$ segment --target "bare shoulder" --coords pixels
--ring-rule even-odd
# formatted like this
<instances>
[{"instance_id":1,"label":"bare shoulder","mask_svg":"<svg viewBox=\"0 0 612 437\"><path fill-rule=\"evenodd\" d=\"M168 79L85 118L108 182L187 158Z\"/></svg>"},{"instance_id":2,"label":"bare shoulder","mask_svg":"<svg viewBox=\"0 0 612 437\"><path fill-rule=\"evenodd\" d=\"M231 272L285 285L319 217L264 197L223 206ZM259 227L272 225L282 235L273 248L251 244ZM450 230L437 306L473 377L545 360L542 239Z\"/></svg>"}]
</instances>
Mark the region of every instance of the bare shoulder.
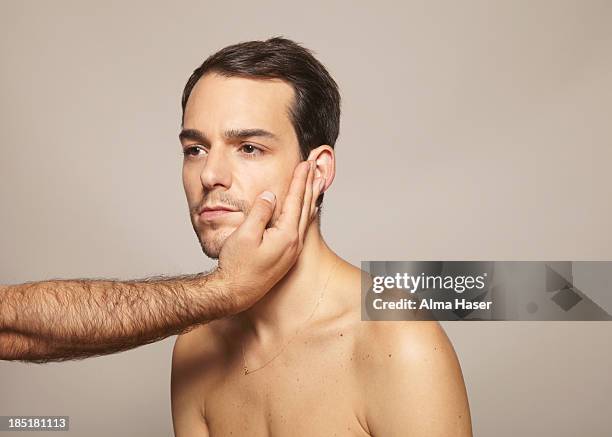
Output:
<instances>
[{"instance_id":1,"label":"bare shoulder","mask_svg":"<svg viewBox=\"0 0 612 437\"><path fill-rule=\"evenodd\" d=\"M222 338L220 334L220 330L215 321L207 324L198 325L176 336L173 351L173 358L179 361L183 361L194 355L198 355L214 353L221 345Z\"/></svg>"},{"instance_id":2,"label":"bare shoulder","mask_svg":"<svg viewBox=\"0 0 612 437\"><path fill-rule=\"evenodd\" d=\"M214 367L218 367L225 359L227 354L227 346L228 330L232 329L233 325L225 319L221 319L206 324L200 325L186 332L177 336L173 349L172 366L172 374L178 373L185 374L194 373L194 377L204 378ZM198 372L189 372L189 369L196 366Z\"/></svg>"},{"instance_id":3,"label":"bare shoulder","mask_svg":"<svg viewBox=\"0 0 612 437\"><path fill-rule=\"evenodd\" d=\"M356 352L368 354L371 359L364 362L365 367L369 366L368 361L392 358L394 353L398 359L408 360L423 359L434 354L439 355L438 359L451 360L456 357L451 343L441 325L436 321L365 321L360 323L358 341L356 345Z\"/></svg>"},{"instance_id":4,"label":"bare shoulder","mask_svg":"<svg viewBox=\"0 0 612 437\"><path fill-rule=\"evenodd\" d=\"M214 378L223 358L225 345L223 333L223 323L212 322L208 324L198 326L177 336L173 349L171 377L171 405L174 430L176 437L206 436L205 405L204 396L208 382Z\"/></svg>"},{"instance_id":5,"label":"bare shoulder","mask_svg":"<svg viewBox=\"0 0 612 437\"><path fill-rule=\"evenodd\" d=\"M471 421L466 389L458 358L452 345L442 326L436 321L396 321L380 322L361 322L355 346L355 360L360 381L363 383L366 415L368 426L374 435L401 435L404 429L412 429L414 436L441 436L452 435L462 437L471 436Z\"/></svg>"}]
</instances>

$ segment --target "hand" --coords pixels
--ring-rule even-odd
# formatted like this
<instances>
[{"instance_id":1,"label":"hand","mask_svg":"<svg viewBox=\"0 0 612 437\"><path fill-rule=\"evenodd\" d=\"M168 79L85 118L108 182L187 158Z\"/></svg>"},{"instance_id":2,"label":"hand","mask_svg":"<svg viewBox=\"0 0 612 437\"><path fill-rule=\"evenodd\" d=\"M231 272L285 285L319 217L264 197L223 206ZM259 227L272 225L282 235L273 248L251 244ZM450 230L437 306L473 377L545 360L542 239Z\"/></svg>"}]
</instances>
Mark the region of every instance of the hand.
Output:
<instances>
[{"instance_id":1,"label":"hand","mask_svg":"<svg viewBox=\"0 0 612 437\"><path fill-rule=\"evenodd\" d=\"M226 240L219 255L219 264L215 273L223 278L223 282L228 284L228 289L236 303L235 313L243 311L251 306L276 284L294 264L302 249L306 232L317 212L316 201L321 191L321 178L314 179L314 171L317 164L313 161L304 161L296 166L290 187L280 214L273 226L266 228L276 207L276 199L273 193L265 192L258 197L245 220ZM270 200L264 199L267 193Z\"/></svg>"}]
</instances>

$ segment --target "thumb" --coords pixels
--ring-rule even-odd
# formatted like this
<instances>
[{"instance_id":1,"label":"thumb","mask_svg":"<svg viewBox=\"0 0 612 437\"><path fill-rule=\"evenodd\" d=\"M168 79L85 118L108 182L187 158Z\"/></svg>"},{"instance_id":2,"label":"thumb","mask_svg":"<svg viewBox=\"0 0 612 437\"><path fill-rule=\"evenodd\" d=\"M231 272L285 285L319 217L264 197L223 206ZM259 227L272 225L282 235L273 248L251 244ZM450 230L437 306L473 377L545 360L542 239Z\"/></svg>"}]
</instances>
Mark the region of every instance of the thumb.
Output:
<instances>
[{"instance_id":1,"label":"thumb","mask_svg":"<svg viewBox=\"0 0 612 437\"><path fill-rule=\"evenodd\" d=\"M276 198L273 192L265 191L258 196L241 227L241 228L246 234L251 236L259 242L261 242L265 228L272 216L276 205Z\"/></svg>"}]
</instances>

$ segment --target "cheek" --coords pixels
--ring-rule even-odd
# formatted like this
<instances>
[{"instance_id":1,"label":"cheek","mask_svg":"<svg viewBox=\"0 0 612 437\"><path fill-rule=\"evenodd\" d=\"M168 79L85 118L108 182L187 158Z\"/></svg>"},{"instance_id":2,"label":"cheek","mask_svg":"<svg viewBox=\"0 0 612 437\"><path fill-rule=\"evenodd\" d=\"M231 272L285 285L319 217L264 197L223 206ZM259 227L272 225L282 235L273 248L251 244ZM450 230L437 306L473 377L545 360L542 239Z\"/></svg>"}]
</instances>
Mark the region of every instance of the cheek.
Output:
<instances>
[{"instance_id":1,"label":"cheek","mask_svg":"<svg viewBox=\"0 0 612 437\"><path fill-rule=\"evenodd\" d=\"M271 178L267 177L264 177L250 183L246 188L244 192L244 199L248 202L249 208L250 208L261 193L266 190L271 191L277 196L279 196L279 190L278 183Z\"/></svg>"},{"instance_id":2,"label":"cheek","mask_svg":"<svg viewBox=\"0 0 612 437\"><path fill-rule=\"evenodd\" d=\"M278 195L279 181L278 179L279 171L278 167L267 162L266 165L262 165L258 167L253 166L249 166L238 171L234 172L232 187L231 191L236 189L236 194L240 193L241 197L252 204L259 194L266 190L270 190L274 192Z\"/></svg>"},{"instance_id":3,"label":"cheek","mask_svg":"<svg viewBox=\"0 0 612 437\"><path fill-rule=\"evenodd\" d=\"M255 201L262 192L267 190L271 191L276 195L277 199L272 221L274 221L280 214L290 179L287 183L284 179L280 179L278 174L268 170L265 174L242 181L240 185L245 188L237 190L236 194L248 204L249 211ZM241 194L237 194L239 190ZM244 219L246 215L241 218Z\"/></svg>"},{"instance_id":4,"label":"cheek","mask_svg":"<svg viewBox=\"0 0 612 437\"><path fill-rule=\"evenodd\" d=\"M284 171L281 176L275 181L276 185L276 189L275 193L277 196L279 201L284 202L285 199L289 191L291 183L293 176L292 172L288 173Z\"/></svg>"},{"instance_id":5,"label":"cheek","mask_svg":"<svg viewBox=\"0 0 612 437\"><path fill-rule=\"evenodd\" d=\"M279 217L282 212L285 205L286 198L289 191L290 185L293 177L292 173L288 175L283 175L282 178L276 178L272 185L271 183L272 190L277 197L276 202L276 206L273 215L273 222Z\"/></svg>"},{"instance_id":6,"label":"cheek","mask_svg":"<svg viewBox=\"0 0 612 437\"><path fill-rule=\"evenodd\" d=\"M188 201L190 205L201 200L202 186L197 173L192 170L193 169L183 168L182 175L182 181L185 193Z\"/></svg>"}]
</instances>

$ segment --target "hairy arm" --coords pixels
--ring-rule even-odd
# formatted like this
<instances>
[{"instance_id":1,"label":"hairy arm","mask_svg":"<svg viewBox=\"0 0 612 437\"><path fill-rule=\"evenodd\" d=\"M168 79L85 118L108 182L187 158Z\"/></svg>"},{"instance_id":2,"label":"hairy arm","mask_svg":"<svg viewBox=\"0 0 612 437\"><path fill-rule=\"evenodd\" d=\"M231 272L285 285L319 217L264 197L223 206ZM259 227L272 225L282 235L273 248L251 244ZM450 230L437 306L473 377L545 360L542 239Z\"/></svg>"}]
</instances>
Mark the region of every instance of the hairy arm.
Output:
<instances>
[{"instance_id":1,"label":"hairy arm","mask_svg":"<svg viewBox=\"0 0 612 437\"><path fill-rule=\"evenodd\" d=\"M460 366L453 347L439 323L435 321L394 322L371 322L382 324L373 329L377 343L370 343L370 347L362 352L366 356L364 369L369 373L363 375L367 382L366 393L366 419L371 435L379 437L403 436L408 434L415 437L472 437L470 412L467 395Z\"/></svg>"},{"instance_id":2,"label":"hairy arm","mask_svg":"<svg viewBox=\"0 0 612 437\"><path fill-rule=\"evenodd\" d=\"M0 359L40 362L65 360L112 353L129 349L189 330L194 326L225 315L230 312L237 304L228 285L216 271L208 274L199 274L170 277L158 277L126 281L74 279L34 282L11 286L3 286L0 290Z\"/></svg>"},{"instance_id":3,"label":"hairy arm","mask_svg":"<svg viewBox=\"0 0 612 437\"><path fill-rule=\"evenodd\" d=\"M297 165L281 211L273 226L267 227L276 207L275 195L265 192L256 199L243 223L227 238L220 253L218 266L213 272L173 277L158 277L126 281L83 279L59 279L0 287L0 360L57 361L111 353L129 349L189 330L197 325L245 310L262 297L293 265L302 249L306 231L316 214L316 200L322 187L314 177L316 164L304 161Z\"/></svg>"},{"instance_id":4,"label":"hairy arm","mask_svg":"<svg viewBox=\"0 0 612 437\"><path fill-rule=\"evenodd\" d=\"M9 360L19 360L28 362L43 363L53 360L57 355L59 351L52 343L41 339L32 338L16 332L6 331L0 332L0 350L1 352L0 359Z\"/></svg>"}]
</instances>

